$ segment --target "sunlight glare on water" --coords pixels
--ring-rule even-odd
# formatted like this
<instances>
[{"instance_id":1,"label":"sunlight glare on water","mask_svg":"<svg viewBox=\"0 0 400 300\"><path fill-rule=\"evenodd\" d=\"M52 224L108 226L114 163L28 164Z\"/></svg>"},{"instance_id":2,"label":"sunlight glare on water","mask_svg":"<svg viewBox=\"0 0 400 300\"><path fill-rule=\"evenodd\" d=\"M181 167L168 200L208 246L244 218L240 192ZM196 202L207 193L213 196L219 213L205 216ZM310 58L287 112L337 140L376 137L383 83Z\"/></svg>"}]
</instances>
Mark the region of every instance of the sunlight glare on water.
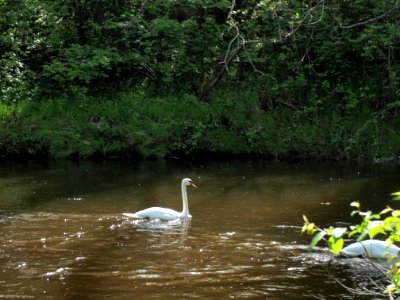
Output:
<instances>
[{"instance_id":1,"label":"sunlight glare on water","mask_svg":"<svg viewBox=\"0 0 400 300\"><path fill-rule=\"evenodd\" d=\"M303 213L325 227L339 221L350 221L350 202L357 200L364 202L366 207L379 209L397 187L397 167L362 167L354 165L342 166L239 162L181 165L163 162L144 162L139 164L58 162L51 165L4 163L0 171L0 299L240 299L314 299L318 295L327 299L337 299L339 294L346 299L357 299L333 281L332 276L350 285L362 280L362 273L370 271L358 260L340 260L330 255L324 247L308 254L307 249L310 238L299 235ZM181 211L180 179L191 176L199 189L188 189L190 211L193 219L167 222L129 219L121 214L153 206L169 207Z\"/></svg>"}]
</instances>

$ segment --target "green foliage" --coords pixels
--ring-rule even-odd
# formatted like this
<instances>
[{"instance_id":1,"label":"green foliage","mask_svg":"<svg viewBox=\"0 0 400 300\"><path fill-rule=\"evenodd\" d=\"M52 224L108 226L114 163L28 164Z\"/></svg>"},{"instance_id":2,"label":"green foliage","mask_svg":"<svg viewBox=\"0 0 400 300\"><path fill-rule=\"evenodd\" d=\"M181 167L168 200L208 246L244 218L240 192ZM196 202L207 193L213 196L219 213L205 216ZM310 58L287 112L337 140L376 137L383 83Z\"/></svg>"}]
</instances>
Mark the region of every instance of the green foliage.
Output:
<instances>
[{"instance_id":1,"label":"green foliage","mask_svg":"<svg viewBox=\"0 0 400 300\"><path fill-rule=\"evenodd\" d=\"M144 155L162 157L200 150L278 157L286 156L349 159L387 159L400 155L399 121L400 77L398 55L400 31L395 17L398 10L395 1L268 1L262 0L236 1L233 8L230 1L158 1L140 1L136 0L108 1L10 0L0 2L0 102L16 106L18 111L24 105L30 106L31 115L23 116L34 119L32 126L18 115L6 120L5 137L10 138L9 133L24 129L33 134L19 133L12 138L16 145L36 145L27 153L37 153L41 149L53 157L105 155L109 153L135 150ZM43 128L65 128L65 136L45 131L39 134ZM56 118L47 115L58 106L60 110ZM89 113L94 115L95 125L89 125ZM130 107L131 117L124 112L124 107ZM72 121L65 116L72 115Z\"/></svg>"},{"instance_id":2,"label":"green foliage","mask_svg":"<svg viewBox=\"0 0 400 300\"><path fill-rule=\"evenodd\" d=\"M184 95L180 98L161 99L157 98L149 99L143 94L122 94L117 101L101 99L96 102L91 98L80 98L65 100L36 102L28 102L16 108L12 114L5 110L3 121L5 125L0 131L3 136L0 148L5 155L23 155L25 150L31 155L47 155L52 158L95 157L106 157L115 155L124 156L140 155L146 157L164 157L180 151L184 153L199 146L201 134L200 128L204 128L208 117L206 109L201 113L198 109L196 114L191 113L194 107L199 107L199 103L192 97ZM170 109L172 103L174 108Z\"/></svg>"},{"instance_id":3,"label":"green foliage","mask_svg":"<svg viewBox=\"0 0 400 300\"><path fill-rule=\"evenodd\" d=\"M32 91L31 92L32 86L28 79L28 75L29 71L25 69L23 64L19 58L14 54L16 53L8 52L3 54L0 58L0 66L3 66L0 70L0 78L3 78L0 81L0 102L5 103L15 102L20 99L28 99L31 97Z\"/></svg>"},{"instance_id":4,"label":"green foliage","mask_svg":"<svg viewBox=\"0 0 400 300\"><path fill-rule=\"evenodd\" d=\"M50 63L43 67L42 78L48 83L47 88L51 87L51 91L61 88L62 91L69 90L75 95L79 94L84 95L86 90L86 86L93 84L97 80L108 77L108 71L115 65L121 62L120 57L116 52L116 49L110 48L103 49L86 47L88 46L73 45Z\"/></svg>"},{"instance_id":5,"label":"green foliage","mask_svg":"<svg viewBox=\"0 0 400 300\"><path fill-rule=\"evenodd\" d=\"M145 2L133 0L115 1L87 1L20 0L2 2L0 28L3 37L2 62L8 67L3 69L7 98L19 98L36 86L41 94L90 94L97 91L115 91L146 88L156 96L180 93L199 94L206 86L219 92L229 89L239 83L257 88L263 107L287 106L321 111L334 107L345 112L357 112L360 108L381 109L397 107L399 75L396 57L400 32L390 12L396 10L395 1L332 1L328 4L303 1L266 1L260 0L237 2L230 15L230 1L155 1ZM348 26L386 13L388 17L354 27ZM226 61L231 54L233 59Z\"/></svg>"},{"instance_id":6,"label":"green foliage","mask_svg":"<svg viewBox=\"0 0 400 300\"><path fill-rule=\"evenodd\" d=\"M300 112L294 113L290 110L281 108L274 111L266 111L262 109L257 93L250 91L228 92L214 97L207 102L198 101L194 95L186 94L173 96L157 97L142 92L114 94L111 98L84 96L67 97L55 100L27 101L1 105L0 110L3 125L0 129L0 154L10 156L22 155L31 156L43 156L52 158L79 157L83 158L116 156L171 157L186 155L198 151L244 155L256 155L260 157L334 158L338 159L383 157L388 153L400 150L393 141L381 136L381 132L395 132L395 129L369 120L367 115L360 116L359 121L355 123L337 115L320 118L310 117L310 113Z\"/></svg>"},{"instance_id":7,"label":"green foliage","mask_svg":"<svg viewBox=\"0 0 400 300\"><path fill-rule=\"evenodd\" d=\"M9 103L30 98L34 84L30 81L35 77L32 71L26 66L25 61L26 58L24 49L29 46L36 47L36 40L31 38L32 30L32 22L26 18L20 19L20 11L32 12L20 1L12 2L8 1L0 2L0 101L4 103Z\"/></svg>"}]
</instances>

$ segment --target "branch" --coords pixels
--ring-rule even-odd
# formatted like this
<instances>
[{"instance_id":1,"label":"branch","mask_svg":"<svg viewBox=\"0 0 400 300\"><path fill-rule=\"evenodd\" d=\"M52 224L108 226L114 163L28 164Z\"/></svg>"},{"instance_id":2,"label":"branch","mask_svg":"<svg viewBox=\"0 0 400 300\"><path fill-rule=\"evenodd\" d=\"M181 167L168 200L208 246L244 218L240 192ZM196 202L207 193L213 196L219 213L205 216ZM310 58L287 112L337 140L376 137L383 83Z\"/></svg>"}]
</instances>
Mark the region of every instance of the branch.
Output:
<instances>
[{"instance_id":1,"label":"branch","mask_svg":"<svg viewBox=\"0 0 400 300\"><path fill-rule=\"evenodd\" d=\"M229 73L229 66L239 54L240 50L244 50L249 60L251 65L255 71L265 76L266 74L256 68L246 48L246 44L252 43L255 41L247 41L242 35L238 26L233 18L234 9L236 4L236 0L231 0L231 4L227 19L230 24L229 30L233 28L235 30L235 34L231 40L229 41L228 46L223 59L224 60L219 63L223 65L212 79L209 80L208 76L204 74L204 78L200 88L199 94L199 98L201 99L207 96L207 95L220 80L225 73ZM234 46L235 42L238 45Z\"/></svg>"},{"instance_id":2,"label":"branch","mask_svg":"<svg viewBox=\"0 0 400 300\"><path fill-rule=\"evenodd\" d=\"M228 67L228 57L231 51L232 44L237 40L240 38L241 39L243 38L240 36L240 32L239 29L233 21L233 27L236 31L236 35L232 38L228 45L228 46L224 59L223 63L225 67L227 72L229 72ZM240 42L239 45L237 49L235 50L238 50L240 46ZM234 2L234 1L235 0L231 1Z\"/></svg>"},{"instance_id":3,"label":"branch","mask_svg":"<svg viewBox=\"0 0 400 300\"><path fill-rule=\"evenodd\" d=\"M311 20L313 18L311 14L312 12L318 8L319 8L320 4L322 6L321 10L321 14L319 18L315 21L304 25L310 26L311 25L315 25L321 21L325 13L325 0L320 0L319 3L306 11L303 18L299 23L297 27L295 28L290 32L285 35L286 38L290 37L293 34L300 29L303 25L303 24L308 17L311 16Z\"/></svg>"},{"instance_id":4,"label":"branch","mask_svg":"<svg viewBox=\"0 0 400 300\"><path fill-rule=\"evenodd\" d=\"M292 104L281 99L280 99L275 100L279 103L280 103L289 107L296 111L300 111L301 110ZM317 228L319 231L323 231L323 230L317 227Z\"/></svg>"},{"instance_id":5,"label":"branch","mask_svg":"<svg viewBox=\"0 0 400 300\"><path fill-rule=\"evenodd\" d=\"M227 19L233 18L232 17L232 13L233 15L234 8L236 4L236 0L232 0L231 3L230 9L228 14Z\"/></svg>"},{"instance_id":6,"label":"branch","mask_svg":"<svg viewBox=\"0 0 400 300\"><path fill-rule=\"evenodd\" d=\"M343 288L350 293L354 295L365 296L378 296L380 297L387 296L386 294L369 290L365 288L357 287L359 288L352 288L346 285L338 279L333 275L331 274L329 270L328 269L328 273L332 280L333 280ZM384 289L382 286L382 290Z\"/></svg>"},{"instance_id":7,"label":"branch","mask_svg":"<svg viewBox=\"0 0 400 300\"><path fill-rule=\"evenodd\" d=\"M392 8L380 15L376 17L360 22L351 25L343 26L340 22L340 28L345 29L349 29L365 25L375 22L381 19L385 18L389 15L396 12L400 7L400 1L396 1L396 2Z\"/></svg>"},{"instance_id":8,"label":"branch","mask_svg":"<svg viewBox=\"0 0 400 300\"><path fill-rule=\"evenodd\" d=\"M204 74L204 78L199 91L198 97L201 99L205 98L212 89L222 77L225 72L229 72L228 66L236 56L239 51L239 47L231 52L231 49L234 42L239 39L240 35L239 29L236 25L232 17L236 3L236 0L231 0L231 4L227 18L227 21L231 20L233 25L232 26L236 31L235 35L230 41L223 60L222 62L223 66L213 78L212 80L208 78L207 74Z\"/></svg>"},{"instance_id":9,"label":"branch","mask_svg":"<svg viewBox=\"0 0 400 300\"><path fill-rule=\"evenodd\" d=\"M229 57L226 57L224 61L224 65L222 66L218 72L210 82L206 74L204 75L204 79L199 92L199 99L202 99L206 97L212 89L220 80L225 72L228 72L228 66L233 60L237 55L239 51L239 47L231 53Z\"/></svg>"}]
</instances>

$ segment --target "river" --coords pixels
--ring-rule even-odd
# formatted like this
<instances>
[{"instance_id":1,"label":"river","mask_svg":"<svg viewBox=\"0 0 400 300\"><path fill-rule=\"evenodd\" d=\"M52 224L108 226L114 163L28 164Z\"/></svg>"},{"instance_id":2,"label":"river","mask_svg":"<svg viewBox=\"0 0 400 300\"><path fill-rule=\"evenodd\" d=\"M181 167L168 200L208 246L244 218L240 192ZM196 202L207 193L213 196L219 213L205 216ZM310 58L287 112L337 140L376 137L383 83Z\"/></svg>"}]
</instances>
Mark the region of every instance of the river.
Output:
<instances>
[{"instance_id":1,"label":"river","mask_svg":"<svg viewBox=\"0 0 400 300\"><path fill-rule=\"evenodd\" d=\"M253 161L186 163L158 161L132 162L80 162L60 161L43 164L36 162L3 162L0 167L0 299L260 299L372 299L349 293L340 283L353 288L364 284L365 275L374 271L361 259L340 259L329 254L322 243L313 253L306 252L310 237L300 235L303 213L322 227L358 221L357 217L351 217L351 201L360 200L363 209L379 210L392 203L389 193L400 190L399 166L316 163L280 163ZM199 188L188 188L189 206L192 219L183 223L137 222L122 216L123 212L132 212L153 206L168 207L181 210L180 180L189 176Z\"/></svg>"}]
</instances>

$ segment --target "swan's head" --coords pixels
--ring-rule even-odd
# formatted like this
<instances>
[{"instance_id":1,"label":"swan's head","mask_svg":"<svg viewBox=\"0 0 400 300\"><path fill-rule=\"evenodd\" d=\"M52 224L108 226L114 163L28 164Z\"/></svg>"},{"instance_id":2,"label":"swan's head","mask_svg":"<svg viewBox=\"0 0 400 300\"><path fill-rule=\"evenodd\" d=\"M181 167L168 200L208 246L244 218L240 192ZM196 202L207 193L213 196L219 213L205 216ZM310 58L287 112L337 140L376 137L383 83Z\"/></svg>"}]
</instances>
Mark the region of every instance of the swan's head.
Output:
<instances>
[{"instance_id":1,"label":"swan's head","mask_svg":"<svg viewBox=\"0 0 400 300\"><path fill-rule=\"evenodd\" d=\"M191 179L187 178L186 178L182 180L182 185L187 186L193 186L194 188L198 188L197 187L193 182Z\"/></svg>"}]
</instances>

